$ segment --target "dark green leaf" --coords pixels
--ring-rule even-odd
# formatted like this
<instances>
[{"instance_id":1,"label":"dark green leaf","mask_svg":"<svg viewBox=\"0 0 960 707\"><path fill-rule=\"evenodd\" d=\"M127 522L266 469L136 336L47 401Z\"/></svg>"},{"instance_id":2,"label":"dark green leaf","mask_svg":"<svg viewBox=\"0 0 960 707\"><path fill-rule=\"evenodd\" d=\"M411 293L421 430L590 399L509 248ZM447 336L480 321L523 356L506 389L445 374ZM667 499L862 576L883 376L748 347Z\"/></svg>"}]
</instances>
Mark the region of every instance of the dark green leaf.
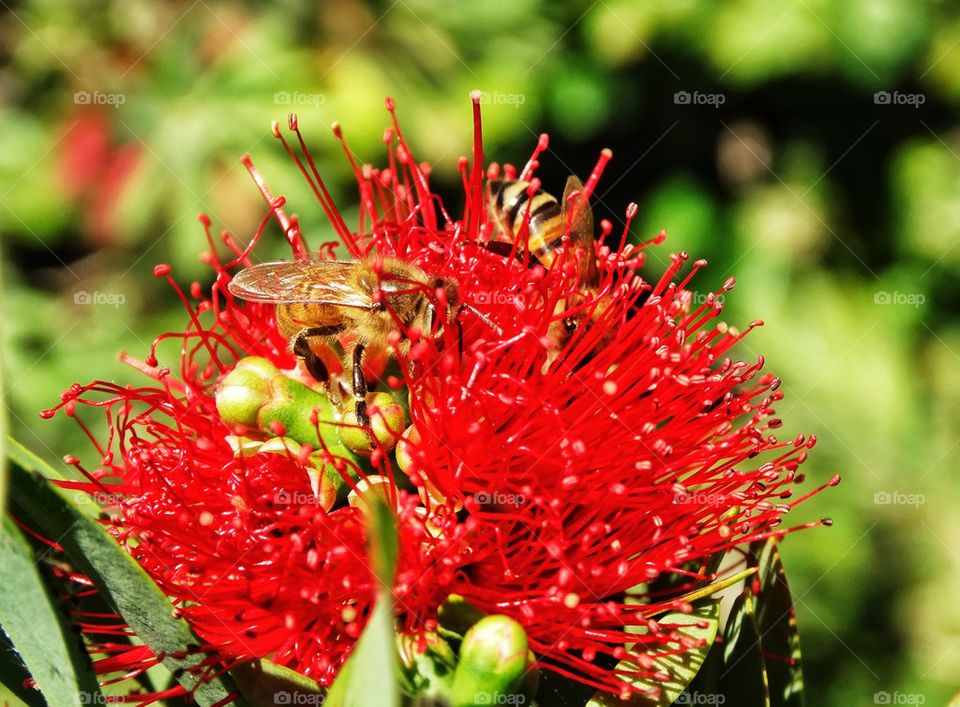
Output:
<instances>
[{"instance_id":1,"label":"dark green leaf","mask_svg":"<svg viewBox=\"0 0 960 707\"><path fill-rule=\"evenodd\" d=\"M60 544L75 567L90 578L124 620L145 644L154 652L201 706L221 701L236 691L230 678L207 675L202 678L195 669L206 657L196 649L201 643L184 620L174 618L170 601L134 559L95 521L71 504L67 498L47 481L45 475L53 475L52 470L41 460L13 440L8 443L11 461L11 498L17 506L29 515L43 533Z\"/></svg>"},{"instance_id":2,"label":"dark green leaf","mask_svg":"<svg viewBox=\"0 0 960 707\"><path fill-rule=\"evenodd\" d=\"M755 544L751 549L759 567L759 592L755 600L756 621L759 630L769 686L770 699L772 707L803 707L803 680L800 644L795 613L789 588L776 541L772 538L764 542Z\"/></svg>"},{"instance_id":3,"label":"dark green leaf","mask_svg":"<svg viewBox=\"0 0 960 707\"><path fill-rule=\"evenodd\" d=\"M459 641L472 626L483 618L485 614L461 596L456 594L450 594L438 608L438 621L440 625L439 631L440 635L449 640Z\"/></svg>"},{"instance_id":4,"label":"dark green leaf","mask_svg":"<svg viewBox=\"0 0 960 707\"><path fill-rule=\"evenodd\" d=\"M755 580L746 587L734 606L729 619L725 635L724 665L719 680L721 688L728 698L736 698L747 707L803 707L803 682L799 639L792 602L776 540L772 538L750 545L749 563L759 569Z\"/></svg>"},{"instance_id":5,"label":"dark green leaf","mask_svg":"<svg viewBox=\"0 0 960 707\"><path fill-rule=\"evenodd\" d=\"M14 701L13 705L25 704L29 707L46 707L41 692L28 686L31 676L10 641L5 635L0 626L0 703L6 707L8 701L13 697L20 702Z\"/></svg>"},{"instance_id":6,"label":"dark green leaf","mask_svg":"<svg viewBox=\"0 0 960 707\"><path fill-rule=\"evenodd\" d=\"M83 647L81 639L70 630L47 589L29 542L10 517L5 515L0 533L0 587L0 625L48 703L52 705L71 704L80 694L92 701L101 694L90 660Z\"/></svg>"},{"instance_id":7,"label":"dark green leaf","mask_svg":"<svg viewBox=\"0 0 960 707\"><path fill-rule=\"evenodd\" d=\"M542 670L540 685L537 694L537 700L540 705L555 707L583 707L594 693L593 689L583 684L549 670Z\"/></svg>"},{"instance_id":8,"label":"dark green leaf","mask_svg":"<svg viewBox=\"0 0 960 707\"><path fill-rule=\"evenodd\" d=\"M325 700L325 690L313 680L297 672L267 660L257 660L240 664L231 671L231 675L249 703L255 707L265 707L284 704L297 705L322 705Z\"/></svg>"},{"instance_id":9,"label":"dark green leaf","mask_svg":"<svg viewBox=\"0 0 960 707\"><path fill-rule=\"evenodd\" d=\"M730 614L724 635L723 669L718 682L720 692L726 696L725 704L735 704L739 707L770 707L770 703L765 665L762 653L759 630L757 625L753 596L746 587L744 591L736 600Z\"/></svg>"},{"instance_id":10,"label":"dark green leaf","mask_svg":"<svg viewBox=\"0 0 960 707\"><path fill-rule=\"evenodd\" d=\"M672 612L656 618L665 631L672 629L686 637L700 642L697 647L688 648L674 655L660 655L655 658L655 667L670 676L669 680L663 681L653 678L638 678L632 681L636 687L659 692L657 697L636 695L625 701L612 694L597 692L586 707L621 707L625 706L648 707L667 707L675 701L698 672L717 636L720 617L720 600L710 599L695 607L692 613ZM629 661L622 661L618 666L618 671L640 670L639 666ZM667 645L671 648L676 648L680 645L675 642Z\"/></svg>"},{"instance_id":11,"label":"dark green leaf","mask_svg":"<svg viewBox=\"0 0 960 707\"><path fill-rule=\"evenodd\" d=\"M7 462L29 472L41 475L46 479L63 479L63 475L57 470L13 438L8 436L5 440L4 450Z\"/></svg>"},{"instance_id":12,"label":"dark green leaf","mask_svg":"<svg viewBox=\"0 0 960 707\"><path fill-rule=\"evenodd\" d=\"M7 439L7 408L4 393L7 387L5 363L3 353L7 347L0 345L0 513L5 511L6 505L8 478L7 457L5 448ZM5 319L3 308L0 306L0 344L5 344L2 326ZM0 257L0 292L4 291L3 284L3 259ZM2 248L0 248L0 255L2 255Z\"/></svg>"},{"instance_id":13,"label":"dark green leaf","mask_svg":"<svg viewBox=\"0 0 960 707\"><path fill-rule=\"evenodd\" d=\"M682 695L675 704L695 705L699 699L700 704L707 703L715 704L720 700L716 698L709 700L704 699L698 696L714 696L720 694L718 686L720 674L723 670L723 658L724 646L717 641L709 651L695 678L690 682Z\"/></svg>"}]
</instances>

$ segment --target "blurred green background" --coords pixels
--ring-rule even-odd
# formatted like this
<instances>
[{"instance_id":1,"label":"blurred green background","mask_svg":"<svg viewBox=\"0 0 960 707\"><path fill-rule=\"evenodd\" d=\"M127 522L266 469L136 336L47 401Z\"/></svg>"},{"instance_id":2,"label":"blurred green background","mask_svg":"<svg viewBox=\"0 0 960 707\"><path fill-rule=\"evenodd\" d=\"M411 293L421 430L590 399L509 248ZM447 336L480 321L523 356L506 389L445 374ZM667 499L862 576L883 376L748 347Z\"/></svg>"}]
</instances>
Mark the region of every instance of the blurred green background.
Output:
<instances>
[{"instance_id":1,"label":"blurred green background","mask_svg":"<svg viewBox=\"0 0 960 707\"><path fill-rule=\"evenodd\" d=\"M699 283L704 295L733 273L740 282L727 301L728 322L766 321L741 350L746 357L761 351L784 380L786 432L815 432L820 441L806 468L812 486L840 471L844 481L795 514L796 522L831 515L835 525L790 537L783 551L797 601L811 706L857 706L885 699L944 704L960 685L960 517L960 482L960 319L960 6L927 0L679 0L674 2L494 0L452 4L423 0L310 2L28 0L6 4L0 14L0 228L3 252L4 384L14 434L52 460L84 446L73 424L37 418L73 380L136 378L116 360L121 348L141 357L155 334L182 326L183 316L167 287L150 274L154 263L172 262L182 282L208 277L197 256L204 246L197 211L245 240L263 215L264 206L238 159L249 151L276 193L287 194L314 244L332 233L269 132L269 123L296 109L338 203L348 212L355 201L354 184L328 126L337 119L362 161L380 162L384 95L394 96L409 141L433 169L435 186L458 206L457 157L470 149L469 90L483 90L487 159L523 164L542 130L553 138L540 175L556 193L570 171L585 176L603 146L616 155L598 191L596 214L621 225L626 203L640 203L632 238L647 239L665 227L671 236L654 260L680 248L711 262Z\"/></svg>"}]
</instances>

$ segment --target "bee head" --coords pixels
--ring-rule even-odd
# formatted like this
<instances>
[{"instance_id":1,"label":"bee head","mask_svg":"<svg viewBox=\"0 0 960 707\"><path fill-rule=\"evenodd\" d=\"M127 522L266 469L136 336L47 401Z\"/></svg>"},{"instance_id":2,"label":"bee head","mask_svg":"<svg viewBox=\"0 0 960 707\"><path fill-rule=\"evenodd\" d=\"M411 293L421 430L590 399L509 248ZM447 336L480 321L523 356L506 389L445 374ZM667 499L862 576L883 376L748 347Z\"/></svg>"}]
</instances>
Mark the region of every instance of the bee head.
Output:
<instances>
[{"instance_id":1,"label":"bee head","mask_svg":"<svg viewBox=\"0 0 960 707\"><path fill-rule=\"evenodd\" d=\"M456 282L452 279L440 278L435 278L433 283L435 292L444 291L446 300L448 317L453 316L459 310L460 302L459 288Z\"/></svg>"},{"instance_id":2,"label":"bee head","mask_svg":"<svg viewBox=\"0 0 960 707\"><path fill-rule=\"evenodd\" d=\"M455 319L460 309L460 298L457 283L451 279L436 277L431 280L432 290L424 300L426 320L426 330L431 332L435 336L442 336L445 325ZM444 315L438 316L437 307L442 299L446 300L446 310Z\"/></svg>"}]
</instances>

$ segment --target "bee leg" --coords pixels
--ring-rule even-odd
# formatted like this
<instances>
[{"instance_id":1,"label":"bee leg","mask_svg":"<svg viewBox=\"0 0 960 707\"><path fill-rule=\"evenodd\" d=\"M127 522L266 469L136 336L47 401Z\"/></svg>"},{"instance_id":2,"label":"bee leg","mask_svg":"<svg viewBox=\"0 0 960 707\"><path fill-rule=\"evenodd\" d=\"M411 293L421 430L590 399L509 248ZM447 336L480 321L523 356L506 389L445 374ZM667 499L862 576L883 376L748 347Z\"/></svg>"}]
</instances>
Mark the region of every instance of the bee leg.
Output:
<instances>
[{"instance_id":1,"label":"bee leg","mask_svg":"<svg viewBox=\"0 0 960 707\"><path fill-rule=\"evenodd\" d=\"M326 385L329 391L330 376L326 366L320 358L314 353L309 344L309 339L317 337L326 338L335 336L343 330L343 325L333 325L335 326L316 327L303 329L295 335L292 347L294 355L303 359L308 373L318 382Z\"/></svg>"},{"instance_id":2,"label":"bee leg","mask_svg":"<svg viewBox=\"0 0 960 707\"><path fill-rule=\"evenodd\" d=\"M370 419L367 410L366 396L367 394L367 388L362 368L362 358L364 351L364 347L361 343L354 346L352 353L352 362L353 392L355 404L355 411L358 425L365 427L369 430L370 424Z\"/></svg>"}]
</instances>

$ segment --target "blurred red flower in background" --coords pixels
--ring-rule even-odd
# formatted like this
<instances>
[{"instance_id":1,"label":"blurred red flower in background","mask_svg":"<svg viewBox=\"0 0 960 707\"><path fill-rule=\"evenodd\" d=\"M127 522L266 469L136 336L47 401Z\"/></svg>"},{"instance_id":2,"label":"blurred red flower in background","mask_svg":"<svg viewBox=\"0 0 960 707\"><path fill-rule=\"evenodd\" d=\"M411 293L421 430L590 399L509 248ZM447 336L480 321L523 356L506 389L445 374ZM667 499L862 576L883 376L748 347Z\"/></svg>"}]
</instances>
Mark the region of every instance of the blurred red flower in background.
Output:
<instances>
[{"instance_id":1,"label":"blurred red flower in background","mask_svg":"<svg viewBox=\"0 0 960 707\"><path fill-rule=\"evenodd\" d=\"M59 170L60 180L66 193L78 202L87 232L93 235L99 245L111 244L116 238L119 225L118 203L123 191L140 162L142 149L134 143L115 144L112 123L103 113L104 109L82 106L71 118L72 122L64 134L62 146L59 151Z\"/></svg>"}]
</instances>

